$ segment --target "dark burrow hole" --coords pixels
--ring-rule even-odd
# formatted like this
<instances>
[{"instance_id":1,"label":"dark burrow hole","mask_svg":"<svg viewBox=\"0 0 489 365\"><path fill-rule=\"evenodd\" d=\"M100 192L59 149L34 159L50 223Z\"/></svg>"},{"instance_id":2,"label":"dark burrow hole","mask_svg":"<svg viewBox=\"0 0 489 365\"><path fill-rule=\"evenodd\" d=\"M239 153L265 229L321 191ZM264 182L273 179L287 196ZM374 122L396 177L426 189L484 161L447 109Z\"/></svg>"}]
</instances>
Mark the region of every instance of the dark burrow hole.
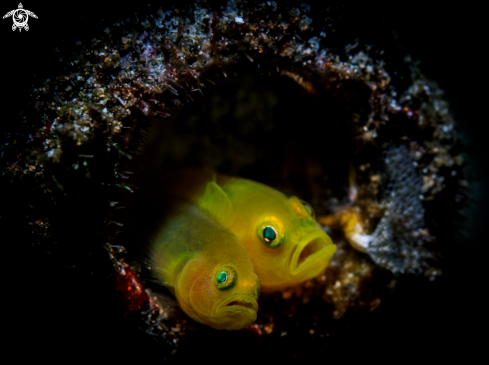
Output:
<instances>
[{"instance_id":1,"label":"dark burrow hole","mask_svg":"<svg viewBox=\"0 0 489 365\"><path fill-rule=\"evenodd\" d=\"M132 115L142 127L136 142L140 144L136 154L123 170L131 172L129 182L135 193L111 197L122 209L114 210L110 219L124 223L124 232L118 235L113 243L127 247L126 262L135 263L145 254L145 243L151 233L173 208L158 180L175 169L190 167L208 167L228 175L244 177L267 184L289 195L295 195L310 203L318 216L331 213L333 207L345 203L348 198L348 177L351 164L360 165L365 161L370 162L373 170L381 170L374 162L381 160L378 149L366 147L359 154L355 142L358 135L355 118L365 118L370 111L367 86L363 82L347 81L337 84L324 85L310 76L315 92L309 92L289 77L276 72L276 67L262 63L260 69L249 67L244 60L226 71L227 77L219 70L210 70L205 77L216 82L214 86L208 83L201 96L199 91L189 93L193 100L188 99L168 117L146 114L136 108L131 109ZM319 354L327 356L333 361L344 358L354 346L360 357L376 343L372 338L380 338L383 346L391 347L393 352L403 346L402 340L397 340L388 333L403 333L402 339L420 331L413 326L429 319L436 310L435 304L423 311L411 291L400 288L396 300L386 299L379 310L372 313L348 314L341 320L332 319L334 306L324 302L320 293L305 304L300 297L283 301L281 293L263 295L259 303L258 317L262 322L273 321L277 328L286 329L286 335L276 331L267 336L258 337L247 331L215 331L188 319L186 334L180 338L174 360L198 360L202 355L213 356L219 343L219 358L233 356L238 343L240 348L251 349L242 355L247 359L283 361L298 356L312 359ZM152 353L171 350L164 346L165 339L153 337L112 313L108 306L96 314L101 322L109 317L116 333L118 328L121 333L117 338L132 346L139 344ZM111 287L108 279L106 285L98 284L99 296L108 303L114 298L104 290ZM382 291L387 281L371 281L365 291ZM170 298L172 294L148 280L144 283L156 292ZM84 245L93 238L88 230L73 237ZM105 261L105 252L102 248L85 254ZM417 298L427 297L432 287L423 286ZM435 312L435 324L425 321L426 329L443 323ZM98 264L107 268L107 277L113 274L108 260ZM166 95L162 101L171 106L176 96ZM106 212L90 212L90 217L103 216ZM87 193L79 198L80 203L86 204ZM263 345L268 349L268 355L262 355ZM72 238L72 231L67 230L65 237ZM99 236L100 248L105 237ZM309 335L312 328L317 335ZM63 219L74 219L64 214ZM72 302L79 298L74 293ZM87 303L94 308L98 308L96 304ZM142 318L133 318L139 324ZM400 310L399 303L406 303Z\"/></svg>"},{"instance_id":2,"label":"dark burrow hole","mask_svg":"<svg viewBox=\"0 0 489 365\"><path fill-rule=\"evenodd\" d=\"M289 77L276 72L275 67L263 65L259 68L248 66L243 62L226 71L226 76L219 70L204 76L215 81L215 86L207 83L202 95L199 91L190 92L190 99L168 117L162 117L157 114L145 115L136 109L134 119L145 119L133 151L138 154L125 169L136 172L131 181L138 191L132 197L136 202L149 201L152 207L140 210L145 211L164 210L166 204L161 201L157 203L154 198L162 194L162 186L155 183L160 177L182 168L209 168L226 175L243 177L264 183L290 196L294 195L310 203L317 215L324 215L332 212L332 206L348 200L348 177L350 165L354 160L357 165L359 158L377 160L366 153L358 155L352 135L356 133L353 115L359 115L364 118L370 110L367 87L361 82L343 82L339 87L315 83L313 92L309 92ZM141 227L140 220L147 222L151 218L140 218L134 226ZM168 104L173 101L169 100L159 101Z\"/></svg>"},{"instance_id":3,"label":"dark burrow hole","mask_svg":"<svg viewBox=\"0 0 489 365\"><path fill-rule=\"evenodd\" d=\"M135 118L144 120L134 158L125 168L133 173L131 182L135 192L118 200L120 205L127 207L118 211L121 216L113 219L125 222L125 232L118 236L115 243L127 247L126 261L137 265L145 257L147 240L174 207L171 198L159 182L175 170L192 167L212 168L220 173L247 178L267 184L289 195L294 195L310 203L318 216L331 213L335 205L346 203L348 196L348 179L351 163L359 164L359 159L376 161L379 157L365 154L358 155L352 135L357 134L353 115L365 118L370 110L367 87L361 82L344 82L340 85L324 85L309 78L314 84L314 92L309 92L291 78L273 71L276 67L251 68L245 61L237 64L224 75L220 70L205 76L216 83L191 94L191 99L168 117L144 114L135 110ZM215 331L188 319L186 335L181 337L175 359L195 359L194 354L198 352L209 354L214 343L222 343L221 356L229 355L234 343L243 343L244 347L255 348L264 345L274 349L271 354L290 343L290 350L280 354L280 359L289 359L311 347L320 352L330 346L337 346L348 332L344 320L336 321L331 315L335 306L324 302L319 294L306 305L299 296L291 301L283 300L280 292L260 296L258 317L264 324L272 317L277 328L285 328L291 332L285 337L278 332L265 338L253 335L248 331L236 331L229 335L226 331ZM143 267L141 275L148 287L164 296L172 297L168 290L152 282ZM321 335L314 339L308 333L313 326ZM251 351L246 358L258 357L258 352ZM327 340L330 333L336 334L334 340ZM302 256L311 252L307 247ZM161 102L172 103L170 99Z\"/></svg>"},{"instance_id":4,"label":"dark burrow hole","mask_svg":"<svg viewBox=\"0 0 489 365\"><path fill-rule=\"evenodd\" d=\"M127 209L118 210L114 220L124 222L126 232L117 237L117 242L128 248L128 261L139 261L146 253L146 242L175 207L163 181L175 171L186 168L209 168L225 175L243 177L266 184L290 196L294 195L310 203L317 216L333 213L335 207L348 202L348 180L351 162L358 164L358 158L376 160L366 153L358 154L352 134L356 134L354 115L365 118L370 109L367 87L361 81L324 85L310 77L314 85L313 91L309 91L288 76L281 74L273 63L262 62L260 69L245 60L223 72L219 69L209 71L202 79L214 80L199 91L190 92L186 102L165 118L154 112L159 104L180 104L173 100L175 96L169 96L150 106L153 110L146 114L135 108L131 117L139 121L142 126L132 147L135 157L124 169L133 173L129 181L134 188L134 194L123 194L117 201ZM196 181L188 181L188 190L196 187Z\"/></svg>"}]
</instances>

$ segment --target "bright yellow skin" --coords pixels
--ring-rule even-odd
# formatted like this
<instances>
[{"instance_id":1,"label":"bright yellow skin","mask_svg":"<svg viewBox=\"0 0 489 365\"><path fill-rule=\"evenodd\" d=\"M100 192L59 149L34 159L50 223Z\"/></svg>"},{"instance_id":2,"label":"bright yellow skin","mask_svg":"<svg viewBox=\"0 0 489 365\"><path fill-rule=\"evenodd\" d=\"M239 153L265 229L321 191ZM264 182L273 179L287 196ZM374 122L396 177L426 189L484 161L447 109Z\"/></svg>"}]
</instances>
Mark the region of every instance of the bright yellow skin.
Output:
<instances>
[{"instance_id":1,"label":"bright yellow skin","mask_svg":"<svg viewBox=\"0 0 489 365\"><path fill-rule=\"evenodd\" d=\"M174 182L167 188L174 194L198 203L200 209L215 221L235 234L247 252L260 279L262 291L274 291L298 284L317 276L324 271L336 249L330 238L316 221L310 207L296 197L287 197L278 191L260 183L240 178L234 178L218 175L212 170L188 170L173 172L170 179ZM268 226L273 227L277 235L273 242L265 242L262 231Z\"/></svg>"},{"instance_id":2,"label":"bright yellow skin","mask_svg":"<svg viewBox=\"0 0 489 365\"><path fill-rule=\"evenodd\" d=\"M336 249L330 238L321 228L313 216L312 209L296 197L287 198L284 194L267 186L247 179L218 176L217 183L226 194L234 210L234 221L229 228L238 237L252 261L256 272L258 274L263 291L273 291L297 284L315 277L324 271ZM268 226L274 227L278 237L272 242L280 247L274 248L263 238L263 229ZM301 255L307 257L302 260Z\"/></svg>"},{"instance_id":3,"label":"bright yellow skin","mask_svg":"<svg viewBox=\"0 0 489 365\"><path fill-rule=\"evenodd\" d=\"M238 330L256 321L257 311L257 301L260 289L259 279L255 273L251 260L234 234L225 229L194 205L184 204L163 224L152 241L150 248L151 271L159 282L173 291L180 306L187 315L197 321L216 329ZM218 290L217 277L222 271L235 275L234 280L230 274L225 284L233 282L234 286Z\"/></svg>"}]
</instances>

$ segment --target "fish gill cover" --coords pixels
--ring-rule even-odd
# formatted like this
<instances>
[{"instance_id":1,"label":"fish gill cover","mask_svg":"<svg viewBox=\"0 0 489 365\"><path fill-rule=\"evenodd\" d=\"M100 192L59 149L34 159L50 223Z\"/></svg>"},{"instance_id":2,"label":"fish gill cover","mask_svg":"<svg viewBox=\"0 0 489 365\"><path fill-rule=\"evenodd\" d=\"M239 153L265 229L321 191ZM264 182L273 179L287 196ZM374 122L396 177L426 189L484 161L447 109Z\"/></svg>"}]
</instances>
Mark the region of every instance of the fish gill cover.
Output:
<instances>
[{"instance_id":1,"label":"fish gill cover","mask_svg":"<svg viewBox=\"0 0 489 365\"><path fill-rule=\"evenodd\" d=\"M68 349L79 350L85 343L93 352L101 348L106 355L183 360L206 354L224 358L240 347L251 358L258 358L259 348L266 347L272 359L312 358L318 354L333 362L375 350L379 357L392 352L419 354L407 339L411 334L424 341L432 330L443 343L444 314L465 309L447 301L457 267L453 256L467 261L468 238L459 229L473 185L467 165L467 147L438 85L424 77L415 62L400 48L393 33L382 28L382 9L339 6L313 6L292 1L199 2L130 7L90 30L67 38L75 45L60 45L48 59L52 66L39 70L15 105L20 106L2 121L2 224L7 244L20 249L9 272L17 277L16 265L28 267L15 281L16 292L37 293L23 309L29 313L33 301L50 316L37 313L34 326L21 315L16 328L28 328L27 347L48 330ZM215 332L184 317L169 294L145 279L144 265L139 264L138 239L144 242L144 229L155 223L146 215L139 216L140 201L168 210L152 182L159 171L190 166L210 167L226 174L251 178L310 202L338 249L325 274L296 288L261 296L257 322L239 333ZM51 353L58 351L41 340L38 348ZM464 288L457 287L454 301L462 301ZM74 335L77 341L64 340L64 331ZM350 346L359 350L357 355L349 355ZM30 5L39 16L40 25L44 14ZM84 11L89 20L97 16ZM434 350L428 343L421 348Z\"/></svg>"}]
</instances>

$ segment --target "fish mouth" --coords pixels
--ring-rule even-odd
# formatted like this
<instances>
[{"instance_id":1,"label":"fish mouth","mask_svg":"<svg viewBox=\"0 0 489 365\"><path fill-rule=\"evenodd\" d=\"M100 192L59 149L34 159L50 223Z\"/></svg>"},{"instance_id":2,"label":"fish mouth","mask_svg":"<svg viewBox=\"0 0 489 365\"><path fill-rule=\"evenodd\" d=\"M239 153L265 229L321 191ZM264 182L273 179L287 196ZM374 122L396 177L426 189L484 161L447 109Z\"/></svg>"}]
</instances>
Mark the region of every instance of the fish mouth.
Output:
<instances>
[{"instance_id":1,"label":"fish mouth","mask_svg":"<svg viewBox=\"0 0 489 365\"><path fill-rule=\"evenodd\" d=\"M241 313L243 312L256 315L258 308L258 304L255 298L251 296L247 295L240 295L238 294L226 299L216 307L215 315L224 314L225 312L232 313Z\"/></svg>"},{"instance_id":2,"label":"fish mouth","mask_svg":"<svg viewBox=\"0 0 489 365\"><path fill-rule=\"evenodd\" d=\"M321 270L326 267L336 248L331 239L324 231L317 230L308 234L304 237L302 239L296 247L291 259L289 268L291 276L296 276L313 267L321 267Z\"/></svg>"}]
</instances>

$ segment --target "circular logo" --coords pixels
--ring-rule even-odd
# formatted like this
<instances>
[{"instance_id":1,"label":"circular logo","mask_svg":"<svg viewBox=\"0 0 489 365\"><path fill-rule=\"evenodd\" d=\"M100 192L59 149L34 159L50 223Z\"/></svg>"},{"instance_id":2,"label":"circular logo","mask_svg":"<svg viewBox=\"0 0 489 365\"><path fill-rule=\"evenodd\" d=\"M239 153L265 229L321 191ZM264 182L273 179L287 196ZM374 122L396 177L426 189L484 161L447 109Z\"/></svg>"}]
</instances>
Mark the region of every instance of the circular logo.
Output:
<instances>
[{"instance_id":1,"label":"circular logo","mask_svg":"<svg viewBox=\"0 0 489 365\"><path fill-rule=\"evenodd\" d=\"M27 12L23 9L16 9L13 14L13 20L14 24L18 27L23 27L27 24L28 20L28 16Z\"/></svg>"}]
</instances>

